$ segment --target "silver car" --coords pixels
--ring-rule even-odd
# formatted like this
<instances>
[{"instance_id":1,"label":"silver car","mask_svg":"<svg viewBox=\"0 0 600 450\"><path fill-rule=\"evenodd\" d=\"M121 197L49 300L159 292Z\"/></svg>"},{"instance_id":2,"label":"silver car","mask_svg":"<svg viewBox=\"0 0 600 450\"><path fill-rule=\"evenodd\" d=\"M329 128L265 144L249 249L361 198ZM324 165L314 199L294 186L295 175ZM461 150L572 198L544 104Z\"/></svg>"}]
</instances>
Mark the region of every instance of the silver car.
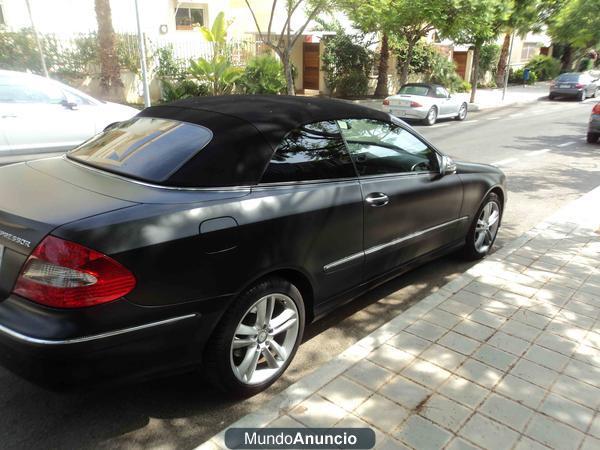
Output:
<instances>
[{"instance_id":1,"label":"silver car","mask_svg":"<svg viewBox=\"0 0 600 450\"><path fill-rule=\"evenodd\" d=\"M387 97L383 102L384 109L393 115L403 119L415 119L422 120L428 125L434 125L439 118L455 118L462 121L467 117L468 106L466 102L453 96L441 85L425 83L410 83L402 86L397 95Z\"/></svg>"},{"instance_id":2,"label":"silver car","mask_svg":"<svg viewBox=\"0 0 600 450\"><path fill-rule=\"evenodd\" d=\"M129 106L100 101L66 85L50 79L26 73L0 70L0 156L31 154L45 152L60 152L74 148L82 142L100 132L110 124L126 120L136 115L139 111Z\"/></svg>"},{"instance_id":3,"label":"silver car","mask_svg":"<svg viewBox=\"0 0 600 450\"><path fill-rule=\"evenodd\" d=\"M557 97L564 96L576 97L578 100L582 101L589 97L596 97L598 86L598 79L593 77L587 73L563 73L551 83L549 93L549 99L552 100Z\"/></svg>"}]
</instances>

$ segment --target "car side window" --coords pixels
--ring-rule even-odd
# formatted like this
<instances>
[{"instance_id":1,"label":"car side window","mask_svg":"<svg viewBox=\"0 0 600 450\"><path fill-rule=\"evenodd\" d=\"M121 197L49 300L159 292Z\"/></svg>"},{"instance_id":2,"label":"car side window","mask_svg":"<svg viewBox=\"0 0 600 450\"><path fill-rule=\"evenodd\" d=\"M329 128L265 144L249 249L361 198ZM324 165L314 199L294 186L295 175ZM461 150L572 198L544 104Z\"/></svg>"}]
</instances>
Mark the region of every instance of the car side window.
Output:
<instances>
[{"instance_id":1,"label":"car side window","mask_svg":"<svg viewBox=\"0 0 600 450\"><path fill-rule=\"evenodd\" d=\"M367 119L351 119L338 122L357 170L360 176L367 176L398 173L431 172L438 171L439 164L436 152L414 135L400 126L390 123Z\"/></svg>"},{"instance_id":2,"label":"car side window","mask_svg":"<svg viewBox=\"0 0 600 450\"><path fill-rule=\"evenodd\" d=\"M305 125L288 133L276 150L262 178L261 183L292 182L340 178L357 177L349 154L345 146L337 125L333 120Z\"/></svg>"},{"instance_id":3,"label":"car side window","mask_svg":"<svg viewBox=\"0 0 600 450\"><path fill-rule=\"evenodd\" d=\"M436 97L439 98L447 98L448 96L448 92L442 87L436 87L435 94Z\"/></svg>"},{"instance_id":4,"label":"car side window","mask_svg":"<svg viewBox=\"0 0 600 450\"><path fill-rule=\"evenodd\" d=\"M65 98L63 91L58 86L53 83L40 83L36 81L28 80L20 80L6 79L0 81L0 102L7 103L32 103L55 104L60 104Z\"/></svg>"}]
</instances>

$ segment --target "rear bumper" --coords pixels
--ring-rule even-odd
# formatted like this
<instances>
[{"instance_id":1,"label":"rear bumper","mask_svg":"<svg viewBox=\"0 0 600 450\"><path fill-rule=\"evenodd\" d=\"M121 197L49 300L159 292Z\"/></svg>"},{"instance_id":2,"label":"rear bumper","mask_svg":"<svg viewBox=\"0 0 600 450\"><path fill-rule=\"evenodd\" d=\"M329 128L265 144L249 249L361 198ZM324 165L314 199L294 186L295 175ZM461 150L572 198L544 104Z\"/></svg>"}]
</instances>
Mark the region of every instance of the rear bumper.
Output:
<instances>
[{"instance_id":1,"label":"rear bumper","mask_svg":"<svg viewBox=\"0 0 600 450\"><path fill-rule=\"evenodd\" d=\"M200 364L204 345L212 331L212 324L218 320L211 314L203 315L193 311L163 311L164 316L137 320L128 326L119 326L101 331L91 326L89 334L82 331L73 332L82 322L81 311L58 311L39 306L15 296L11 296L0 304L0 363L19 375L41 385L54 388L63 388L87 382L101 384L149 377ZM123 300L112 303L112 310L96 311L100 316L132 308L142 310L155 308L141 308Z\"/></svg>"},{"instance_id":2,"label":"rear bumper","mask_svg":"<svg viewBox=\"0 0 600 450\"><path fill-rule=\"evenodd\" d=\"M397 108L392 106L387 109L387 112L399 118L404 119L425 119L429 111L428 109L422 108Z\"/></svg>"},{"instance_id":3,"label":"rear bumper","mask_svg":"<svg viewBox=\"0 0 600 450\"><path fill-rule=\"evenodd\" d=\"M576 96L580 94L583 90L583 87L582 89L572 88L563 88L565 89L557 88L552 88L549 93L554 95L571 96Z\"/></svg>"}]
</instances>

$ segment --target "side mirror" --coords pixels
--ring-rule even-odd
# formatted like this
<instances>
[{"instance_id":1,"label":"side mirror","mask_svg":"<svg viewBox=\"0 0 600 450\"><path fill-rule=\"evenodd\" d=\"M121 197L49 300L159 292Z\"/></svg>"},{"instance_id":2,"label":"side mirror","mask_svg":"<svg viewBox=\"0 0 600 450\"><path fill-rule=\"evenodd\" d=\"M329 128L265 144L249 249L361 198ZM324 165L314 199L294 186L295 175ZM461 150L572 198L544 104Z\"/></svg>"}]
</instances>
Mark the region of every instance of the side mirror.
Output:
<instances>
[{"instance_id":1,"label":"side mirror","mask_svg":"<svg viewBox=\"0 0 600 450\"><path fill-rule=\"evenodd\" d=\"M74 110L78 109L78 104L74 102L71 102L67 100L63 100L62 102L61 100L61 105L68 109Z\"/></svg>"},{"instance_id":2,"label":"side mirror","mask_svg":"<svg viewBox=\"0 0 600 450\"><path fill-rule=\"evenodd\" d=\"M446 155L442 155L441 157L440 166L440 174L443 178L443 176L451 174L456 173L457 169L457 167L455 163L450 157Z\"/></svg>"}]
</instances>

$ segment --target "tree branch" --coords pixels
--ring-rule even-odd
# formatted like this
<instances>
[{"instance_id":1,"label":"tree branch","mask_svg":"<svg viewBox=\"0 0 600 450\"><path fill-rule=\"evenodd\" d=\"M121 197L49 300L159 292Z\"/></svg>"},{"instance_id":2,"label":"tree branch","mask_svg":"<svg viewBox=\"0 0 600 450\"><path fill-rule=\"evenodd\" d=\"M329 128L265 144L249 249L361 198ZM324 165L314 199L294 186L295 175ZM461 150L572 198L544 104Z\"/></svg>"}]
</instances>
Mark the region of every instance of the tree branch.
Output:
<instances>
[{"instance_id":1,"label":"tree branch","mask_svg":"<svg viewBox=\"0 0 600 450\"><path fill-rule=\"evenodd\" d=\"M290 49L294 46L299 37L304 31L308 25L314 18L317 14L321 7L325 2L325 0L322 0L317 4L312 12L308 17L305 23L304 24L293 37L291 44L288 41L288 45Z\"/></svg>"},{"instance_id":2,"label":"tree branch","mask_svg":"<svg viewBox=\"0 0 600 450\"><path fill-rule=\"evenodd\" d=\"M277 4L277 0L273 0L271 11L271 13L268 26L267 35L267 40L270 41L271 39L271 32L272 24L275 12L276 4Z\"/></svg>"},{"instance_id":3,"label":"tree branch","mask_svg":"<svg viewBox=\"0 0 600 450\"><path fill-rule=\"evenodd\" d=\"M286 31L291 24L290 25L291 19L291 18L296 10L304 0L298 0L292 8L288 10L288 15L283 27L279 38L278 45L282 45Z\"/></svg>"},{"instance_id":4,"label":"tree branch","mask_svg":"<svg viewBox=\"0 0 600 450\"><path fill-rule=\"evenodd\" d=\"M256 16L251 6L250 5L249 0L245 0L245 2L249 9L253 18L255 24L261 40L262 41L264 42L265 40L258 21Z\"/></svg>"}]
</instances>

